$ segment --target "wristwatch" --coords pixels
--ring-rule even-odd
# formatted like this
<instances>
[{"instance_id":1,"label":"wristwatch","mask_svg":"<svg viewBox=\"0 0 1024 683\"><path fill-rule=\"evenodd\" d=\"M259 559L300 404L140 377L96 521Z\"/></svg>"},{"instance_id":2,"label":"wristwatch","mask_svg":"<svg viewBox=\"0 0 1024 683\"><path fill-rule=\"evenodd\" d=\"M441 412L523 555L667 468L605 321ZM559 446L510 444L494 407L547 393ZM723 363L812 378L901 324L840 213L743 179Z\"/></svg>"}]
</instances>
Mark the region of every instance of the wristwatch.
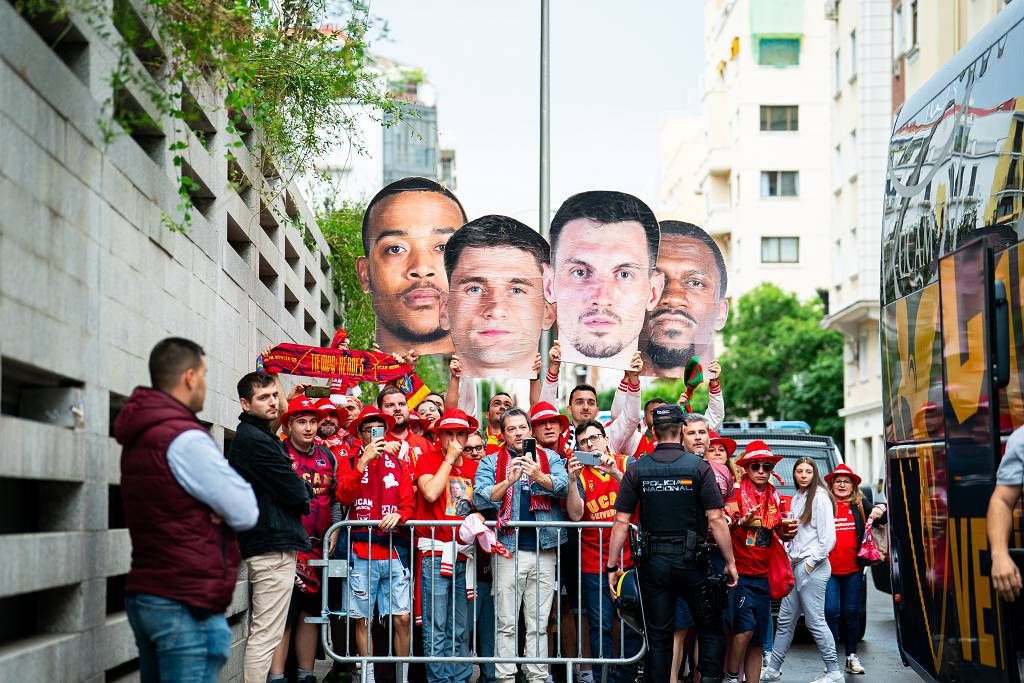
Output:
<instances>
[{"instance_id":1,"label":"wristwatch","mask_svg":"<svg viewBox=\"0 0 1024 683\"><path fill-rule=\"evenodd\" d=\"M608 567L607 565L605 568L605 573L609 575L613 574L619 571L619 565Z\"/></svg>"}]
</instances>

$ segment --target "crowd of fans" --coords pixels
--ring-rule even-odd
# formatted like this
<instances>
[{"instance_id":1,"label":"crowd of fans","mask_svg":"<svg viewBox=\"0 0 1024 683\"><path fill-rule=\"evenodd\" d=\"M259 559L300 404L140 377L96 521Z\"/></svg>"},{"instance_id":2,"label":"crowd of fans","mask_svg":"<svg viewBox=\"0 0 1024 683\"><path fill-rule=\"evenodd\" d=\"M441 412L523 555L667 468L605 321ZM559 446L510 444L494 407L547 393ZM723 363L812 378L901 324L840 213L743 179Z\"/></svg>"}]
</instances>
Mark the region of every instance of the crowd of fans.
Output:
<instances>
[{"instance_id":1,"label":"crowd of fans","mask_svg":"<svg viewBox=\"0 0 1024 683\"><path fill-rule=\"evenodd\" d=\"M508 393L488 397L482 426L476 416L476 398L453 357L448 392L423 397L413 410L399 385L383 385L370 406L348 391L331 395L301 383L285 393L280 378L262 371L247 373L236 384L242 413L225 459L195 416L204 403L206 365L202 348L187 340L172 337L157 344L150 359L152 388L137 388L116 421L115 434L125 448L122 465L126 517L133 541L133 567L127 583L129 617L139 646L143 680L215 680L231 646L226 620L240 561L246 564L251 596L243 666L245 682L314 681L320 628L304 618L320 615L325 582L330 582L331 620L331 649L351 656L419 654L440 659L418 666L379 666L365 672L369 680L465 682L474 675L472 666L442 660L454 656L546 658L556 649L559 655L628 660L641 650L643 637L618 622L604 575L609 549L609 529L516 525L528 522L611 522L620 484L630 465L658 444L651 413L666 401L654 398L641 405L638 353L615 392L609 424L598 420L598 392L586 383L574 387L562 405L558 393L560 346L553 344L547 369L531 387L531 405L519 407ZM724 680L777 680L800 613L817 642L829 677L840 671L835 642L843 638L847 673L865 673L857 658L858 617L864 574L857 558L866 520L881 521L884 506L864 507L857 475L844 465L822 478L813 459L800 459L792 473L798 492L788 507L769 481L779 458L761 441L752 441L738 458L736 441L715 434L725 412L717 363L709 364L709 411L687 415L679 437L684 449L704 457L713 469L729 521L739 577L722 620L730 640ZM767 582L768 544L774 534L788 541L796 586L783 602L774 644ZM672 683L696 671L691 618L685 601L677 601ZM479 665L478 681L548 681L565 670L535 663ZM579 665L575 681L637 681L640 663L610 667ZM347 578L325 578L320 565L325 549L331 559L348 559ZM324 681L347 680L356 668L337 661ZM618 563L631 566L627 548Z\"/></svg>"}]
</instances>

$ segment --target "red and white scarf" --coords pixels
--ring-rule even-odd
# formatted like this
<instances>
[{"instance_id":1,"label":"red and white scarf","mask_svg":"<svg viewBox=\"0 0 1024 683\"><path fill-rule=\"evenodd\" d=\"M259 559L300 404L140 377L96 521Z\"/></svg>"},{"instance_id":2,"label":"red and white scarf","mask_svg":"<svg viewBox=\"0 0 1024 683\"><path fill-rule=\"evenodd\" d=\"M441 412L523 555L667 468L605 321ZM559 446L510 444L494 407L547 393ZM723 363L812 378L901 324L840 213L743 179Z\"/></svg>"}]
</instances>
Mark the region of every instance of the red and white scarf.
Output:
<instances>
[{"instance_id":1,"label":"red and white scarf","mask_svg":"<svg viewBox=\"0 0 1024 683\"><path fill-rule=\"evenodd\" d=\"M741 518L753 509L756 518L761 521L761 526L766 529L773 529L782 518L781 499L777 491L771 483L766 483L765 488L759 492L749 477L743 477L739 487L740 493L738 504Z\"/></svg>"},{"instance_id":2,"label":"red and white scarf","mask_svg":"<svg viewBox=\"0 0 1024 683\"><path fill-rule=\"evenodd\" d=\"M512 507L514 492L513 488L519 485L518 481L513 483L505 490L497 521L497 527L500 531L511 521L513 512ZM511 468L511 458L507 446L503 446L497 453L496 473L503 473L504 480L508 480ZM540 510L551 511L550 497L541 495L530 494L530 511L536 511ZM550 475L551 471L546 450L540 447L537 452L538 462L543 473Z\"/></svg>"}]
</instances>

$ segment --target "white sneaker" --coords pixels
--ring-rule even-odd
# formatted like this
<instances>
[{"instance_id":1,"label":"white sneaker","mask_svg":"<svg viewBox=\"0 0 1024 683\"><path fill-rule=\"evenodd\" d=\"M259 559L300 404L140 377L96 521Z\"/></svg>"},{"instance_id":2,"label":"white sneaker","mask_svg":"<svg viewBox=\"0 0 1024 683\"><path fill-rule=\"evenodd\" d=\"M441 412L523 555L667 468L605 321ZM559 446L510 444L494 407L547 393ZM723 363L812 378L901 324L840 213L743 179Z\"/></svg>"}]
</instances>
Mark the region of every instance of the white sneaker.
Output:
<instances>
[{"instance_id":1,"label":"white sneaker","mask_svg":"<svg viewBox=\"0 0 1024 683\"><path fill-rule=\"evenodd\" d=\"M861 675L866 673L856 654L850 654L846 660L846 673Z\"/></svg>"},{"instance_id":2,"label":"white sneaker","mask_svg":"<svg viewBox=\"0 0 1024 683\"><path fill-rule=\"evenodd\" d=\"M732 676L727 674L723 676L723 683L739 683L738 676Z\"/></svg>"},{"instance_id":3,"label":"white sneaker","mask_svg":"<svg viewBox=\"0 0 1024 683\"><path fill-rule=\"evenodd\" d=\"M577 683L595 683L592 670L584 670L580 671L577 671L575 677Z\"/></svg>"},{"instance_id":4,"label":"white sneaker","mask_svg":"<svg viewBox=\"0 0 1024 683\"><path fill-rule=\"evenodd\" d=\"M834 671L832 672L827 672L820 677L810 683L822 683L845 682L845 675L840 671Z\"/></svg>"},{"instance_id":5,"label":"white sneaker","mask_svg":"<svg viewBox=\"0 0 1024 683\"><path fill-rule=\"evenodd\" d=\"M760 681L765 682L770 682L781 681L782 678L780 670L769 667L764 667L760 676Z\"/></svg>"}]
</instances>

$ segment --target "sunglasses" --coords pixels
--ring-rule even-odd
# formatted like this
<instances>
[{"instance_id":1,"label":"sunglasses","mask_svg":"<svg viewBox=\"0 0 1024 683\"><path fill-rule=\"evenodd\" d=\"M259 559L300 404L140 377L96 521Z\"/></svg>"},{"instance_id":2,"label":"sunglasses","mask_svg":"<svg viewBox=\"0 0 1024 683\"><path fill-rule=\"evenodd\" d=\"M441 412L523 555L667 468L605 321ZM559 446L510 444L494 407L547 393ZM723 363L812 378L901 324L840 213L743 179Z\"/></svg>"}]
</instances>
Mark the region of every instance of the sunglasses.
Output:
<instances>
[{"instance_id":1,"label":"sunglasses","mask_svg":"<svg viewBox=\"0 0 1024 683\"><path fill-rule=\"evenodd\" d=\"M470 453L481 452L485 450L485 445L480 445L478 446L464 446L463 450Z\"/></svg>"},{"instance_id":2,"label":"sunglasses","mask_svg":"<svg viewBox=\"0 0 1024 683\"><path fill-rule=\"evenodd\" d=\"M759 462L755 462L748 466L751 471L756 472L764 472L769 473L773 471L775 465L770 463Z\"/></svg>"}]
</instances>

